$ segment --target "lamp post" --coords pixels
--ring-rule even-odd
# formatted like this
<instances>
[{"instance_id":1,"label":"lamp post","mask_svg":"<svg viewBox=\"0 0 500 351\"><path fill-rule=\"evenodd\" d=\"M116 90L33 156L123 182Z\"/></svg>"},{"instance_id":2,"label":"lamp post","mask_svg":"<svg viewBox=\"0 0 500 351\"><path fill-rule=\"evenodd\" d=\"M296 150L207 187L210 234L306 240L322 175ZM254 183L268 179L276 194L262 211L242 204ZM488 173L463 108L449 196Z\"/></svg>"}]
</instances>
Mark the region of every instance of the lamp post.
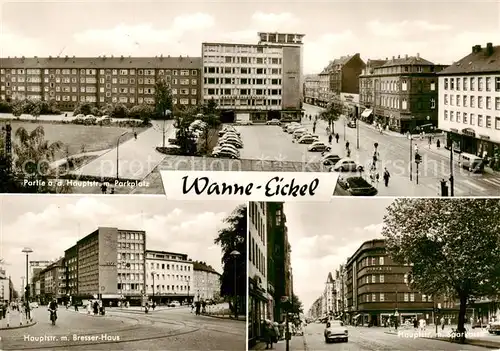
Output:
<instances>
[{"instance_id":1,"label":"lamp post","mask_svg":"<svg viewBox=\"0 0 500 351\"><path fill-rule=\"evenodd\" d=\"M120 140L124 135L128 134L128 132L124 132L118 137L117 142L116 160L116 179L118 182L119 178L119 150Z\"/></svg>"},{"instance_id":2,"label":"lamp post","mask_svg":"<svg viewBox=\"0 0 500 351\"><path fill-rule=\"evenodd\" d=\"M187 289L188 287L187 300L188 305L190 302L189 303L190 288L190 280L188 280L188 285Z\"/></svg>"},{"instance_id":3,"label":"lamp post","mask_svg":"<svg viewBox=\"0 0 500 351\"><path fill-rule=\"evenodd\" d=\"M164 149L166 145L166 118L163 119L162 134L162 143ZM167 109L166 111L165 109L165 117L168 117L171 113L171 111Z\"/></svg>"},{"instance_id":4,"label":"lamp post","mask_svg":"<svg viewBox=\"0 0 500 351\"><path fill-rule=\"evenodd\" d=\"M450 185L450 196L454 197L454 164L453 160L454 148L453 138L451 136L450 139L451 143L450 150L450 179L449 177Z\"/></svg>"},{"instance_id":5,"label":"lamp post","mask_svg":"<svg viewBox=\"0 0 500 351\"><path fill-rule=\"evenodd\" d=\"M25 277L23 276L21 276L22 283L21 288L21 292L24 287L25 289L25 283L24 285Z\"/></svg>"},{"instance_id":6,"label":"lamp post","mask_svg":"<svg viewBox=\"0 0 500 351\"><path fill-rule=\"evenodd\" d=\"M359 151L359 119L360 118L356 117L356 145L356 146Z\"/></svg>"},{"instance_id":7,"label":"lamp post","mask_svg":"<svg viewBox=\"0 0 500 351\"><path fill-rule=\"evenodd\" d=\"M234 275L234 309L235 319L239 318L238 317L237 295L237 259L241 254L238 250L233 250L230 254L230 255L233 259Z\"/></svg>"},{"instance_id":8,"label":"lamp post","mask_svg":"<svg viewBox=\"0 0 500 351\"><path fill-rule=\"evenodd\" d=\"M26 282L25 299L26 317L27 319L31 319L30 313L29 298L29 276L28 272L29 260L29 254L33 252L34 251L30 248L26 247L21 251L26 254Z\"/></svg>"},{"instance_id":9,"label":"lamp post","mask_svg":"<svg viewBox=\"0 0 500 351\"><path fill-rule=\"evenodd\" d=\"M411 182L412 180L412 153L413 149L412 140L413 140L411 132L410 131L408 136L409 140L409 144L410 150L409 158L410 170L409 168L410 172L409 178Z\"/></svg>"},{"instance_id":10,"label":"lamp post","mask_svg":"<svg viewBox=\"0 0 500 351\"><path fill-rule=\"evenodd\" d=\"M121 302L120 304L120 308L122 308L123 304L124 297L123 294L123 281L122 274L120 274L120 298ZM131 267L130 266L130 263L126 263L125 266L127 268Z\"/></svg>"},{"instance_id":11,"label":"lamp post","mask_svg":"<svg viewBox=\"0 0 500 351\"><path fill-rule=\"evenodd\" d=\"M152 272L151 272L153 280L152 293L152 299L154 303L155 293L155 278L156 272L154 271Z\"/></svg>"}]
</instances>

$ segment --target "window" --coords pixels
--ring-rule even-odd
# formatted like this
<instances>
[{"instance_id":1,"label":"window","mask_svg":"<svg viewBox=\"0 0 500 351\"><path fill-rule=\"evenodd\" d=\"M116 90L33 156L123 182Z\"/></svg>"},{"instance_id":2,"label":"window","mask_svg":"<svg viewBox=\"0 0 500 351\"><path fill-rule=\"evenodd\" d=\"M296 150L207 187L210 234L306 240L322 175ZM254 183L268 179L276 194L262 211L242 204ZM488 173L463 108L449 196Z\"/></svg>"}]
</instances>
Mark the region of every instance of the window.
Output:
<instances>
[{"instance_id":1,"label":"window","mask_svg":"<svg viewBox=\"0 0 500 351\"><path fill-rule=\"evenodd\" d=\"M471 112L470 117L470 125L475 125L475 114L472 114Z\"/></svg>"},{"instance_id":2,"label":"window","mask_svg":"<svg viewBox=\"0 0 500 351\"><path fill-rule=\"evenodd\" d=\"M495 128L496 130L500 130L500 117L496 117L495 120Z\"/></svg>"},{"instance_id":3,"label":"window","mask_svg":"<svg viewBox=\"0 0 500 351\"><path fill-rule=\"evenodd\" d=\"M447 90L448 90L449 86L448 85L448 78L445 78L444 81L444 89Z\"/></svg>"},{"instance_id":4,"label":"window","mask_svg":"<svg viewBox=\"0 0 500 351\"><path fill-rule=\"evenodd\" d=\"M380 283L384 283L385 281L385 277L382 273L380 276L379 274L379 281Z\"/></svg>"},{"instance_id":5,"label":"window","mask_svg":"<svg viewBox=\"0 0 500 351\"><path fill-rule=\"evenodd\" d=\"M460 91L461 82L461 78L456 78L456 90L459 91Z\"/></svg>"},{"instance_id":6,"label":"window","mask_svg":"<svg viewBox=\"0 0 500 351\"><path fill-rule=\"evenodd\" d=\"M448 103L448 95L446 94L444 94L444 105L448 105L449 101Z\"/></svg>"},{"instance_id":7,"label":"window","mask_svg":"<svg viewBox=\"0 0 500 351\"><path fill-rule=\"evenodd\" d=\"M495 90L496 92L500 92L500 77L495 77Z\"/></svg>"},{"instance_id":8,"label":"window","mask_svg":"<svg viewBox=\"0 0 500 351\"><path fill-rule=\"evenodd\" d=\"M384 302L385 301L385 297L384 293L379 293L379 300L380 302Z\"/></svg>"},{"instance_id":9,"label":"window","mask_svg":"<svg viewBox=\"0 0 500 351\"><path fill-rule=\"evenodd\" d=\"M404 302L408 302L409 300L409 294L408 293L404 293Z\"/></svg>"},{"instance_id":10,"label":"window","mask_svg":"<svg viewBox=\"0 0 500 351\"><path fill-rule=\"evenodd\" d=\"M454 111L450 111L450 121L453 122L454 122Z\"/></svg>"},{"instance_id":11,"label":"window","mask_svg":"<svg viewBox=\"0 0 500 351\"><path fill-rule=\"evenodd\" d=\"M470 77L470 90L473 91L475 90L475 79L474 77Z\"/></svg>"},{"instance_id":12,"label":"window","mask_svg":"<svg viewBox=\"0 0 500 351\"><path fill-rule=\"evenodd\" d=\"M410 302L414 302L415 300L415 294L414 293L410 293Z\"/></svg>"},{"instance_id":13,"label":"window","mask_svg":"<svg viewBox=\"0 0 500 351\"><path fill-rule=\"evenodd\" d=\"M500 97L495 97L495 110L500 110Z\"/></svg>"},{"instance_id":14,"label":"window","mask_svg":"<svg viewBox=\"0 0 500 351\"><path fill-rule=\"evenodd\" d=\"M483 115L478 115L478 125L479 127L483 127Z\"/></svg>"},{"instance_id":15,"label":"window","mask_svg":"<svg viewBox=\"0 0 500 351\"><path fill-rule=\"evenodd\" d=\"M197 99L191 99L191 103L192 105L196 105L197 103Z\"/></svg>"},{"instance_id":16,"label":"window","mask_svg":"<svg viewBox=\"0 0 500 351\"><path fill-rule=\"evenodd\" d=\"M491 128L491 116L486 116L486 128Z\"/></svg>"},{"instance_id":17,"label":"window","mask_svg":"<svg viewBox=\"0 0 500 351\"><path fill-rule=\"evenodd\" d=\"M198 72L197 70L191 70L191 75L196 76L197 76Z\"/></svg>"},{"instance_id":18,"label":"window","mask_svg":"<svg viewBox=\"0 0 500 351\"><path fill-rule=\"evenodd\" d=\"M462 118L463 116L463 123L466 124L468 123L468 114L464 112Z\"/></svg>"},{"instance_id":19,"label":"window","mask_svg":"<svg viewBox=\"0 0 500 351\"><path fill-rule=\"evenodd\" d=\"M491 97L489 96L487 97L486 98L486 109L489 109L487 110L491 109Z\"/></svg>"},{"instance_id":20,"label":"window","mask_svg":"<svg viewBox=\"0 0 500 351\"><path fill-rule=\"evenodd\" d=\"M482 91L483 89L483 79L482 77L478 77L478 91Z\"/></svg>"},{"instance_id":21,"label":"window","mask_svg":"<svg viewBox=\"0 0 500 351\"><path fill-rule=\"evenodd\" d=\"M454 95L450 95L450 105L453 106L454 106L454 101L455 103L454 99Z\"/></svg>"},{"instance_id":22,"label":"window","mask_svg":"<svg viewBox=\"0 0 500 351\"><path fill-rule=\"evenodd\" d=\"M455 83L454 85L455 81L454 78L450 78L450 90L454 90L455 86Z\"/></svg>"},{"instance_id":23,"label":"window","mask_svg":"<svg viewBox=\"0 0 500 351\"><path fill-rule=\"evenodd\" d=\"M468 106L467 101L468 101L468 97L464 95L463 98L463 106L466 107Z\"/></svg>"},{"instance_id":24,"label":"window","mask_svg":"<svg viewBox=\"0 0 500 351\"><path fill-rule=\"evenodd\" d=\"M404 99L402 101L402 109L405 110L407 109L407 101L408 100Z\"/></svg>"},{"instance_id":25,"label":"window","mask_svg":"<svg viewBox=\"0 0 500 351\"><path fill-rule=\"evenodd\" d=\"M477 100L478 104L477 103L478 107L478 108L482 109L483 107L483 97L479 96L478 98L478 102Z\"/></svg>"},{"instance_id":26,"label":"window","mask_svg":"<svg viewBox=\"0 0 500 351\"><path fill-rule=\"evenodd\" d=\"M491 77L487 77L485 78L486 86L486 91L491 91Z\"/></svg>"},{"instance_id":27,"label":"window","mask_svg":"<svg viewBox=\"0 0 500 351\"><path fill-rule=\"evenodd\" d=\"M459 111L457 111L456 114L456 122L459 123L461 122L461 115Z\"/></svg>"},{"instance_id":28,"label":"window","mask_svg":"<svg viewBox=\"0 0 500 351\"><path fill-rule=\"evenodd\" d=\"M373 275L371 277L371 283L376 283L376 277L377 276Z\"/></svg>"},{"instance_id":29,"label":"window","mask_svg":"<svg viewBox=\"0 0 500 351\"><path fill-rule=\"evenodd\" d=\"M467 91L468 87L468 79L464 77L463 80L463 90L466 91Z\"/></svg>"},{"instance_id":30,"label":"window","mask_svg":"<svg viewBox=\"0 0 500 351\"><path fill-rule=\"evenodd\" d=\"M433 81L431 81L430 85L430 89L431 91L435 91L436 90L435 87L435 82Z\"/></svg>"},{"instance_id":31,"label":"window","mask_svg":"<svg viewBox=\"0 0 500 351\"><path fill-rule=\"evenodd\" d=\"M475 98L476 97L472 96L470 98L470 107L475 108Z\"/></svg>"},{"instance_id":32,"label":"window","mask_svg":"<svg viewBox=\"0 0 500 351\"><path fill-rule=\"evenodd\" d=\"M380 256L382 257L379 257L379 265L384 265L384 256Z\"/></svg>"},{"instance_id":33,"label":"window","mask_svg":"<svg viewBox=\"0 0 500 351\"><path fill-rule=\"evenodd\" d=\"M371 299L372 297L372 302L376 302L376 295L377 294L373 293Z\"/></svg>"},{"instance_id":34,"label":"window","mask_svg":"<svg viewBox=\"0 0 500 351\"><path fill-rule=\"evenodd\" d=\"M421 295L422 299L422 302L427 302L427 295L423 294Z\"/></svg>"},{"instance_id":35,"label":"window","mask_svg":"<svg viewBox=\"0 0 500 351\"><path fill-rule=\"evenodd\" d=\"M404 80L402 82L402 91L407 91L407 82L408 81ZM446 87L445 89L447 89ZM446 84L447 86L447 83Z\"/></svg>"}]
</instances>

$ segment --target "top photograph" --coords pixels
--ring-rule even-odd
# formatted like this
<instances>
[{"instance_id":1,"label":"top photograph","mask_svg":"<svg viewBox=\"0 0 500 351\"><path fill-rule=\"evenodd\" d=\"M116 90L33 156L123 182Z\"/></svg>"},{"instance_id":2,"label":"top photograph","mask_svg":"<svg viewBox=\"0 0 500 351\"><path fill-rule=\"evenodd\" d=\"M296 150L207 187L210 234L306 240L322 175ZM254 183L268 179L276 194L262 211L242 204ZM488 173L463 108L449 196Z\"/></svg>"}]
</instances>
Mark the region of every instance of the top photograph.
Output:
<instances>
[{"instance_id":1,"label":"top photograph","mask_svg":"<svg viewBox=\"0 0 500 351\"><path fill-rule=\"evenodd\" d=\"M383 2L249 2L245 1L124 3L108 2L9 2L0 7L0 193L107 194L165 194L163 171L232 172L292 172L331 173L335 180L331 196L487 197L500 195L500 29L498 25L498 2L480 2L434 3L430 12L427 2L407 0Z\"/></svg>"}]
</instances>

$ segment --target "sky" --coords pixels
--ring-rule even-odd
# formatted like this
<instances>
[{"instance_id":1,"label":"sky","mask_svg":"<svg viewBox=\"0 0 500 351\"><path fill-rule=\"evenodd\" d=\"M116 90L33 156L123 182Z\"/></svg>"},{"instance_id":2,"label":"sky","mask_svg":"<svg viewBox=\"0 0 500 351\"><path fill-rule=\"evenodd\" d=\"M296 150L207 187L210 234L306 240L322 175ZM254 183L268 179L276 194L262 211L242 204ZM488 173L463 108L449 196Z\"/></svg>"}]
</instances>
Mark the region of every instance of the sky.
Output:
<instances>
[{"instance_id":1,"label":"sky","mask_svg":"<svg viewBox=\"0 0 500 351\"><path fill-rule=\"evenodd\" d=\"M30 247L34 252L29 256L30 260L54 260L64 255L64 251L74 245L77 241L98 228L108 226L123 229L146 230L147 249L158 250L188 254L188 258L205 262L213 267L218 272L222 273L220 246L213 244L219 229L225 227L223 221L240 203L225 201L205 202L201 201L187 202L167 200L163 197L150 197L134 196L134 201L127 201L121 196L90 197L72 196L36 196L0 195L0 258L5 261L6 274L11 276L17 291L22 286L21 276L25 276L25 255L21 252L24 247Z\"/></svg>"},{"instance_id":2,"label":"sky","mask_svg":"<svg viewBox=\"0 0 500 351\"><path fill-rule=\"evenodd\" d=\"M305 203L293 202L285 203L284 211L286 215L289 240L291 247L291 260L293 275L293 286L294 292L303 303L306 314L314 301L323 293L329 272L335 277L335 272L365 241L382 238L383 218L386 213L386 208L392 203L393 199L383 198L364 199L356 198L337 198L328 203Z\"/></svg>"},{"instance_id":3,"label":"sky","mask_svg":"<svg viewBox=\"0 0 500 351\"><path fill-rule=\"evenodd\" d=\"M467 55L473 45L491 42L500 45L500 3L496 0L442 0L438 2L401 0L301 1L227 0L195 1L191 0L143 2L92 2L85 0L74 2L25 2L0 0L0 56L97 56L102 55L129 56L201 56L201 42L228 42L257 43L257 31L304 33L304 74L319 73L332 59L345 55L360 53L363 60L419 54L425 59L441 64L450 64Z\"/></svg>"}]
</instances>

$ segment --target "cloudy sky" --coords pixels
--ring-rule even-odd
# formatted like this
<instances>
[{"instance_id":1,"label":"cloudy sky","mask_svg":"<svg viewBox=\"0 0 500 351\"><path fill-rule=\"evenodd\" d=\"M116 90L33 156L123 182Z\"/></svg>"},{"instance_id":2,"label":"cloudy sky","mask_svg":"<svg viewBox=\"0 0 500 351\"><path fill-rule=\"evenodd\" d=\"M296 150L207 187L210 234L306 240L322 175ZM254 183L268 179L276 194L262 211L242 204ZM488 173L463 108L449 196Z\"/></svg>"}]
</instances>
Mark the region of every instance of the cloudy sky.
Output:
<instances>
[{"instance_id":1,"label":"cloudy sky","mask_svg":"<svg viewBox=\"0 0 500 351\"><path fill-rule=\"evenodd\" d=\"M230 0L199 1L187 0L176 2L167 0L151 2L92 2L84 0L77 2L8 2L0 0L1 8L0 56L73 56L126 55L138 56L173 55L201 56L201 42L257 42L257 31L281 31L305 34L304 59L304 73L318 73L332 58L359 52L365 60L420 53L422 57L437 63L449 64L465 56L474 44L499 43L500 33L500 3L496 0L443 1L437 2L409 0L296 1Z\"/></svg>"},{"instance_id":2,"label":"cloudy sky","mask_svg":"<svg viewBox=\"0 0 500 351\"><path fill-rule=\"evenodd\" d=\"M26 246L32 248L34 252L29 257L33 260L52 260L64 255L64 250L75 244L77 240L92 232L100 226L108 226L129 229L146 230L148 249L184 253L194 260L204 261L213 266L217 271L221 272L221 248L213 242L219 229L224 226L222 220L240 204L227 201L192 202L169 201L161 197L134 197L134 201L126 201L122 196L110 197L37 196L34 201L32 196L4 196L0 197L0 256L6 263L5 270L11 275L17 289L21 284L21 276L25 276L25 256L20 251Z\"/></svg>"},{"instance_id":3,"label":"cloudy sky","mask_svg":"<svg viewBox=\"0 0 500 351\"><path fill-rule=\"evenodd\" d=\"M375 199L343 198L341 199L334 199L329 203L297 203L293 202L285 204L285 213L287 217L287 224L292 252L292 261L294 293L300 298L304 305L304 310L306 314L312 304L323 292L329 272L334 273L359 247L365 241L381 237L382 223L386 208L392 203L392 199L381 198Z\"/></svg>"}]
</instances>

